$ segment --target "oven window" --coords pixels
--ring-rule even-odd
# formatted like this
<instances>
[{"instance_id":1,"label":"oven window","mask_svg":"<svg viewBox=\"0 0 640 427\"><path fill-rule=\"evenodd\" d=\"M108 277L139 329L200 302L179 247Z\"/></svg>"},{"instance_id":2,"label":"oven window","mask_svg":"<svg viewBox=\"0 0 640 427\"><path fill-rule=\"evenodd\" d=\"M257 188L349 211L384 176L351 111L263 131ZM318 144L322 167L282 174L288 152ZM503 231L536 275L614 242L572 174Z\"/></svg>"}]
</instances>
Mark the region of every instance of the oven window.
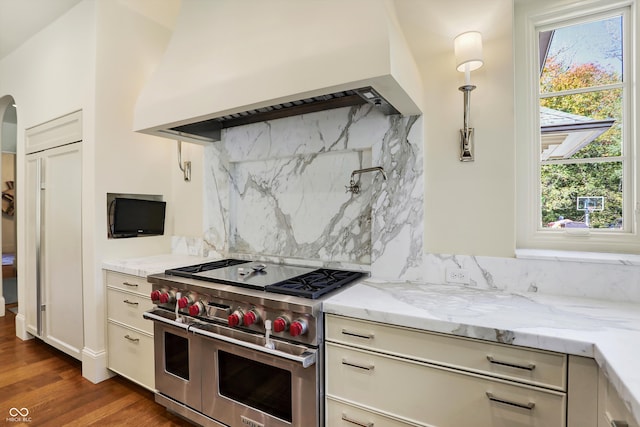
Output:
<instances>
[{"instance_id":1,"label":"oven window","mask_svg":"<svg viewBox=\"0 0 640 427\"><path fill-rule=\"evenodd\" d=\"M292 422L292 394L291 373L286 370L264 364L222 351L218 351L218 362L219 390L220 394L227 397L286 421Z\"/></svg>"},{"instance_id":2,"label":"oven window","mask_svg":"<svg viewBox=\"0 0 640 427\"><path fill-rule=\"evenodd\" d=\"M165 367L165 371L175 375L188 381L189 379L189 341L185 338L165 331L164 338Z\"/></svg>"}]
</instances>

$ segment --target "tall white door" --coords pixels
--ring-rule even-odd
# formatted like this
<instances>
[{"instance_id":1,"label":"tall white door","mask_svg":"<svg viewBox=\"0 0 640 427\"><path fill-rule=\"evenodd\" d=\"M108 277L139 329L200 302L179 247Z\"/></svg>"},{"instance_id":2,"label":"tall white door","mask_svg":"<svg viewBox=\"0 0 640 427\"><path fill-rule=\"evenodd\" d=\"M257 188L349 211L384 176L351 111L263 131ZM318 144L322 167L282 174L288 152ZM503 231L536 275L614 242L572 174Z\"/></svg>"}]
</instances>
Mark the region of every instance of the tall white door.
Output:
<instances>
[{"instance_id":1,"label":"tall white door","mask_svg":"<svg viewBox=\"0 0 640 427\"><path fill-rule=\"evenodd\" d=\"M30 265L28 271L27 309L26 313L29 332L57 348L79 359L83 345L83 327L81 219L81 143L74 143L27 156L27 185L29 189L27 221L31 224L27 257Z\"/></svg>"},{"instance_id":2,"label":"tall white door","mask_svg":"<svg viewBox=\"0 0 640 427\"><path fill-rule=\"evenodd\" d=\"M43 150L32 152L26 156L25 196L26 200L26 231L25 316L27 331L60 350L80 360L84 341L82 283L82 209L81 203L82 163L81 143L76 135L65 134L61 136L60 127L54 126L55 120L27 131L27 137L40 144L39 148L43 148L52 140L51 145ZM78 120L72 126L77 129Z\"/></svg>"}]
</instances>

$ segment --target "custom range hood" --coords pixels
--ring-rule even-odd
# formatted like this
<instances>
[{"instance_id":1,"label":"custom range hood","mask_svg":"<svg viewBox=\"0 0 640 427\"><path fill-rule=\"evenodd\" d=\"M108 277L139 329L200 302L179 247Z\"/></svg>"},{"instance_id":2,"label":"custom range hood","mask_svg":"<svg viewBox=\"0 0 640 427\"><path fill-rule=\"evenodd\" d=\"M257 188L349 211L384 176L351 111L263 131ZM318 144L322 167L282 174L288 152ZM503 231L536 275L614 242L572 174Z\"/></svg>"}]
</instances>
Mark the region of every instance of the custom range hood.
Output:
<instances>
[{"instance_id":1,"label":"custom range hood","mask_svg":"<svg viewBox=\"0 0 640 427\"><path fill-rule=\"evenodd\" d=\"M422 91L419 73L397 22L393 0L182 0L181 8L172 37L160 62L138 98L134 119L134 130L178 140L200 143L218 141L222 128L368 102L388 114L421 115Z\"/></svg>"}]
</instances>

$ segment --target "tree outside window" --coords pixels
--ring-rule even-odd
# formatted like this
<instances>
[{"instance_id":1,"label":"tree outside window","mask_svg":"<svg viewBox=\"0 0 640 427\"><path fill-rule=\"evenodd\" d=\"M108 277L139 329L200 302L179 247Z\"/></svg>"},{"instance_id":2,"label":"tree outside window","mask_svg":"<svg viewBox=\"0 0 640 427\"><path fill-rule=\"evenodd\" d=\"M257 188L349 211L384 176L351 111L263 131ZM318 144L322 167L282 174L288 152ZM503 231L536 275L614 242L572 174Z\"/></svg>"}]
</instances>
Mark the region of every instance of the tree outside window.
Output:
<instances>
[{"instance_id":1,"label":"tree outside window","mask_svg":"<svg viewBox=\"0 0 640 427\"><path fill-rule=\"evenodd\" d=\"M541 66L539 99L540 111L540 208L541 228L550 230L572 227L619 230L623 227L624 168L628 167L623 142L624 93L623 58L623 16L610 16L606 18L559 27L539 33ZM581 208L578 199L586 197L601 197L604 202L602 209Z\"/></svg>"}]
</instances>

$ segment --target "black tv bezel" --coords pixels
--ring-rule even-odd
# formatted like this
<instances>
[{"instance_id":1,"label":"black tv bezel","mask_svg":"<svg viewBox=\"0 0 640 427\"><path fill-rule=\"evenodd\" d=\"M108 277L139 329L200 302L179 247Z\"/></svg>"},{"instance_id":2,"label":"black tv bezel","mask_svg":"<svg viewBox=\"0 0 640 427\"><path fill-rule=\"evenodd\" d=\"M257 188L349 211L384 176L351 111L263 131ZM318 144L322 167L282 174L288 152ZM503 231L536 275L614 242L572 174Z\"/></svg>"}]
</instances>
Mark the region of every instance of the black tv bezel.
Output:
<instances>
[{"instance_id":1,"label":"black tv bezel","mask_svg":"<svg viewBox=\"0 0 640 427\"><path fill-rule=\"evenodd\" d=\"M113 214L111 227L111 237L116 238L138 237L145 236L153 236L164 235L165 224L166 220L166 201L142 199L123 197L115 197L113 200ZM149 206L162 206L162 225L161 229L153 229L143 226L143 224L135 230L117 230L116 228L119 210L118 205L121 200L127 201L123 204L132 204L149 209ZM122 201L120 205L122 207Z\"/></svg>"}]
</instances>

